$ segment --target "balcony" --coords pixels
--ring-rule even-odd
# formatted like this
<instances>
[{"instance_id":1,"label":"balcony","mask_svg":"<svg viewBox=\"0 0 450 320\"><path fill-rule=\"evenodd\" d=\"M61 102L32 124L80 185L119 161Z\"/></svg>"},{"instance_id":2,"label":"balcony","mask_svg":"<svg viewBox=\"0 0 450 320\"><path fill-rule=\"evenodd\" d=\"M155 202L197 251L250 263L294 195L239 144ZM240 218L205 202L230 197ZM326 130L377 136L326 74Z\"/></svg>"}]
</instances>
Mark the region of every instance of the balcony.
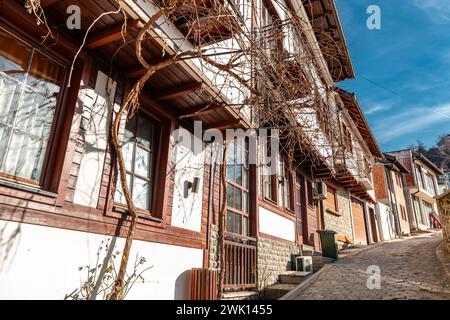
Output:
<instances>
[{"instance_id":1,"label":"balcony","mask_svg":"<svg viewBox=\"0 0 450 320\"><path fill-rule=\"evenodd\" d=\"M194 46L204 46L230 39L235 34L241 30L241 28L235 8L231 1L223 0L196 0L194 5L192 1L188 1L179 3L176 10L172 14L172 20L177 28L189 39ZM167 5L165 0L158 0L154 2L158 7L163 7Z\"/></svg>"}]
</instances>

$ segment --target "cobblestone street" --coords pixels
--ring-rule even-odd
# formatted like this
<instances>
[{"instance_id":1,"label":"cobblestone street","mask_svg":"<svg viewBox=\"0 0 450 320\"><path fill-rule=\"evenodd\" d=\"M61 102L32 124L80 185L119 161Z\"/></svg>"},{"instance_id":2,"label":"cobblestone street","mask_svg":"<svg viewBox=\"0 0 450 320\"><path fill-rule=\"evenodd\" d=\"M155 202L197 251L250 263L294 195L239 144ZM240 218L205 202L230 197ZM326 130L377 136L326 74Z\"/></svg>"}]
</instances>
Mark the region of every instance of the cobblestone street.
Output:
<instances>
[{"instance_id":1,"label":"cobblestone street","mask_svg":"<svg viewBox=\"0 0 450 320\"><path fill-rule=\"evenodd\" d=\"M304 290L293 296L294 300L312 299L316 300L327 299L342 299L346 300L365 299L385 299L389 300L402 299L450 299L450 280L435 252L441 241L441 237L434 234L387 242L369 249L363 250L346 257L333 264L329 265L313 280L309 284ZM367 272L367 268L373 265L379 266L381 270L381 289L368 290L367 281L370 276Z\"/></svg>"}]
</instances>

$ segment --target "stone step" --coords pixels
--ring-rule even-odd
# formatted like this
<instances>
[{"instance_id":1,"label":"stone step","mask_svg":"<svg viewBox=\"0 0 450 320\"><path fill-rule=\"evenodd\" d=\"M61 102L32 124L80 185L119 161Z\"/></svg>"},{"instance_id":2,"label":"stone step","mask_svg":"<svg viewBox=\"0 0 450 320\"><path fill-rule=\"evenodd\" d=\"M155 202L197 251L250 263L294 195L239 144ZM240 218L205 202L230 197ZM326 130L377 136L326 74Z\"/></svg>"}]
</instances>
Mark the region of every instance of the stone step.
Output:
<instances>
[{"instance_id":1,"label":"stone step","mask_svg":"<svg viewBox=\"0 0 450 320\"><path fill-rule=\"evenodd\" d=\"M302 244L304 245L301 245L301 251L303 256L311 256L313 255L315 251L313 247L306 245Z\"/></svg>"},{"instance_id":2,"label":"stone step","mask_svg":"<svg viewBox=\"0 0 450 320\"><path fill-rule=\"evenodd\" d=\"M262 298L261 293L257 291L237 291L233 292L225 292L223 296L223 300L261 300Z\"/></svg>"},{"instance_id":3,"label":"stone step","mask_svg":"<svg viewBox=\"0 0 450 320\"><path fill-rule=\"evenodd\" d=\"M284 284L278 283L280 284L275 284L268 287L264 290L264 299L267 300L275 300L279 299L289 292L294 289L299 285L295 284Z\"/></svg>"},{"instance_id":4,"label":"stone step","mask_svg":"<svg viewBox=\"0 0 450 320\"><path fill-rule=\"evenodd\" d=\"M320 256L313 256L313 265L314 273L321 269L325 264L329 264L334 262L335 260L331 258Z\"/></svg>"},{"instance_id":5,"label":"stone step","mask_svg":"<svg viewBox=\"0 0 450 320\"><path fill-rule=\"evenodd\" d=\"M279 275L279 282L282 284L297 284L297 285L303 282L306 278L310 276L312 274L309 272L304 272L288 271L290 272L285 272Z\"/></svg>"}]
</instances>

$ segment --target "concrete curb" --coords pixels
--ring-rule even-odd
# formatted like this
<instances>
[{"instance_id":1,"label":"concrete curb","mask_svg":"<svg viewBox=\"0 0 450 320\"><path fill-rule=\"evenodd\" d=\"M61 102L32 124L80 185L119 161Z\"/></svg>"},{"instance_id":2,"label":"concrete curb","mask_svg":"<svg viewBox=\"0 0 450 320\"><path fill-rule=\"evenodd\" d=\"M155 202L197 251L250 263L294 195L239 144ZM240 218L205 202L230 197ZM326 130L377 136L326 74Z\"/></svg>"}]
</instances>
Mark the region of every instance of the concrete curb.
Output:
<instances>
[{"instance_id":1,"label":"concrete curb","mask_svg":"<svg viewBox=\"0 0 450 320\"><path fill-rule=\"evenodd\" d=\"M294 289L289 292L278 300L291 300L309 287L311 283L315 281L325 270L330 269L337 261L323 266L319 271L315 273L300 284ZM345 260L347 257L359 255L363 252L373 249L384 244L385 243L378 243L360 249L346 255L338 260L339 261Z\"/></svg>"}]
</instances>

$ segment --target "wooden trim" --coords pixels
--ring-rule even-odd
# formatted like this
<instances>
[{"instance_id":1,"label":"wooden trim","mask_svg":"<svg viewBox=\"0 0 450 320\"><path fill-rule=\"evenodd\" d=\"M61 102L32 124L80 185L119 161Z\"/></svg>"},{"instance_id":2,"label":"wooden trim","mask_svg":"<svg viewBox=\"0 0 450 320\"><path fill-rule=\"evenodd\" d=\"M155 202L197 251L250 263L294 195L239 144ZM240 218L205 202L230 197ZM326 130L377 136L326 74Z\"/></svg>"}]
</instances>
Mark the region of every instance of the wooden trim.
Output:
<instances>
[{"instance_id":1,"label":"wooden trim","mask_svg":"<svg viewBox=\"0 0 450 320\"><path fill-rule=\"evenodd\" d=\"M84 64L80 81L79 89L76 96L77 96L76 101L71 118L66 120L71 123L70 124L65 151L64 160L61 171L58 192L59 196L57 202L59 206L64 204L68 182L73 163L73 159L79 134L84 105L84 96L82 96L80 90L87 89L92 67L92 60L88 59Z\"/></svg>"},{"instance_id":2,"label":"wooden trim","mask_svg":"<svg viewBox=\"0 0 450 320\"><path fill-rule=\"evenodd\" d=\"M274 205L269 202L265 201L260 198L259 205L259 206L276 214L283 217L288 219L292 221L295 221L295 215L284 211L285 210L280 209L280 207Z\"/></svg>"},{"instance_id":3,"label":"wooden trim","mask_svg":"<svg viewBox=\"0 0 450 320\"><path fill-rule=\"evenodd\" d=\"M46 206L37 204L33 205L29 205L28 201L17 199L6 204L4 199L0 196L0 219L4 220L58 228L104 235L126 237L130 223L130 217L124 217L124 219L120 219L104 216L101 210L72 204L67 204L62 208L57 207L51 210ZM206 246L204 234L174 227L169 227L165 229L157 228L139 223L137 227L135 239L145 241L182 246L202 249Z\"/></svg>"},{"instance_id":4,"label":"wooden trim","mask_svg":"<svg viewBox=\"0 0 450 320\"><path fill-rule=\"evenodd\" d=\"M90 36L87 41L86 48L92 49L100 47L110 43L117 40L121 39L130 33L130 32L138 30L139 26L143 24L138 20L133 20L128 22L127 23L127 27L126 32L123 32L122 24L117 25L109 28L97 34Z\"/></svg>"}]
</instances>

